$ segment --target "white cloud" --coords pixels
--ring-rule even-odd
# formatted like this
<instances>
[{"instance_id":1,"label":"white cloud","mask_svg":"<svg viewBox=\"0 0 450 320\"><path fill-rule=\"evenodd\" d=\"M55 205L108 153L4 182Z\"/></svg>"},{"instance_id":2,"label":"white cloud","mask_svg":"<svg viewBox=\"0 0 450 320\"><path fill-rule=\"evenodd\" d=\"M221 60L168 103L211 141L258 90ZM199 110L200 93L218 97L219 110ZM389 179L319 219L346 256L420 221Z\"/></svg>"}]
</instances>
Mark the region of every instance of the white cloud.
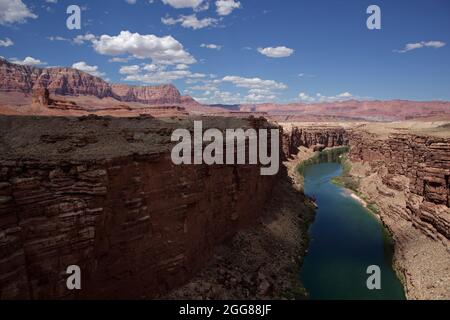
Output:
<instances>
[{"instance_id":1,"label":"white cloud","mask_svg":"<svg viewBox=\"0 0 450 320\"><path fill-rule=\"evenodd\" d=\"M71 40L60 36L50 36L46 38L49 40L52 41L69 41Z\"/></svg>"},{"instance_id":2,"label":"white cloud","mask_svg":"<svg viewBox=\"0 0 450 320\"><path fill-rule=\"evenodd\" d=\"M136 4L137 0L124 0L129 4Z\"/></svg>"},{"instance_id":3,"label":"white cloud","mask_svg":"<svg viewBox=\"0 0 450 320\"><path fill-rule=\"evenodd\" d=\"M105 74L99 71L97 66L91 66L86 63L87 62L81 61L80 62L74 63L72 66L72 68L77 69L81 71L85 72L92 75L96 77L101 77L105 75Z\"/></svg>"},{"instance_id":4,"label":"white cloud","mask_svg":"<svg viewBox=\"0 0 450 320\"><path fill-rule=\"evenodd\" d=\"M46 65L47 63L29 56L28 56L23 60L19 60L16 58L14 58L10 59L10 61L16 64L31 66Z\"/></svg>"},{"instance_id":5,"label":"white cloud","mask_svg":"<svg viewBox=\"0 0 450 320\"><path fill-rule=\"evenodd\" d=\"M138 65L132 65L128 66L124 66L120 68L119 73L122 74L128 75L132 74L136 74L139 73L140 69L140 66Z\"/></svg>"},{"instance_id":6,"label":"white cloud","mask_svg":"<svg viewBox=\"0 0 450 320\"><path fill-rule=\"evenodd\" d=\"M286 85L280 82L277 82L273 80L265 80L258 78L247 78L236 76L226 76L221 80L225 82L230 82L237 86L237 87L251 89L256 89L277 90L281 90L288 89Z\"/></svg>"},{"instance_id":7,"label":"white cloud","mask_svg":"<svg viewBox=\"0 0 450 320\"><path fill-rule=\"evenodd\" d=\"M177 70L184 70L189 69L189 66L185 64L178 64L176 67Z\"/></svg>"},{"instance_id":8,"label":"white cloud","mask_svg":"<svg viewBox=\"0 0 450 320\"><path fill-rule=\"evenodd\" d=\"M302 91L299 95L299 99L303 102L314 102L315 100L315 98L310 96L307 94L303 92Z\"/></svg>"},{"instance_id":9,"label":"white cloud","mask_svg":"<svg viewBox=\"0 0 450 320\"><path fill-rule=\"evenodd\" d=\"M202 103L211 104L240 104L242 99L240 93L237 93L226 91L217 90L213 92L209 92L207 95L203 94L203 97L195 97L194 99Z\"/></svg>"},{"instance_id":10,"label":"white cloud","mask_svg":"<svg viewBox=\"0 0 450 320\"><path fill-rule=\"evenodd\" d=\"M205 76L197 73L193 73L188 70L164 70L162 71L157 71L153 73L148 73L128 75L124 80L127 81L140 82L148 84L156 84L169 83L178 80L186 78L197 78Z\"/></svg>"},{"instance_id":11,"label":"white cloud","mask_svg":"<svg viewBox=\"0 0 450 320\"><path fill-rule=\"evenodd\" d=\"M251 93L244 97L247 102L266 102L275 100L277 96L275 95L262 95Z\"/></svg>"},{"instance_id":12,"label":"white cloud","mask_svg":"<svg viewBox=\"0 0 450 320\"><path fill-rule=\"evenodd\" d=\"M216 8L217 14L221 16L225 16L231 14L234 9L238 9L241 8L241 4L239 1L231 0L219 0L217 1L216 2Z\"/></svg>"},{"instance_id":13,"label":"white cloud","mask_svg":"<svg viewBox=\"0 0 450 320\"><path fill-rule=\"evenodd\" d=\"M204 48L215 50L220 50L224 47L222 45L210 44L201 44L201 47Z\"/></svg>"},{"instance_id":14,"label":"white cloud","mask_svg":"<svg viewBox=\"0 0 450 320\"><path fill-rule=\"evenodd\" d=\"M420 41L422 42L413 43L409 43L405 45L404 49L400 50L394 50L394 52L403 53L414 50L427 47L432 48L439 48L443 47L447 44L446 43L441 41Z\"/></svg>"},{"instance_id":15,"label":"white cloud","mask_svg":"<svg viewBox=\"0 0 450 320\"><path fill-rule=\"evenodd\" d=\"M103 35L96 39L92 40L93 46L96 52L103 55L107 55L116 56L125 54L129 54L138 59L143 59L150 58L154 63L161 64L192 64L196 62L195 58L191 56L188 52L184 50L183 45L171 36L159 37L150 34L148 35L141 35L138 33L132 33L128 31L121 31L119 35L115 36Z\"/></svg>"},{"instance_id":16,"label":"white cloud","mask_svg":"<svg viewBox=\"0 0 450 320\"><path fill-rule=\"evenodd\" d=\"M338 94L334 96L325 96L319 93L318 92L315 96L311 96L306 93L302 92L301 92L298 97L300 101L308 103L312 103L331 102L336 102L348 100L353 99L357 99L358 97L354 95L349 92L345 92Z\"/></svg>"},{"instance_id":17,"label":"white cloud","mask_svg":"<svg viewBox=\"0 0 450 320\"><path fill-rule=\"evenodd\" d=\"M205 75L198 73L194 73L188 70L188 66L183 64L177 65L170 69L166 65L147 64L135 65L125 66L120 69L120 73L127 76L122 80L128 81L139 82L149 84L155 84L168 83L172 82L176 80L185 79L200 79L205 77Z\"/></svg>"},{"instance_id":18,"label":"white cloud","mask_svg":"<svg viewBox=\"0 0 450 320\"><path fill-rule=\"evenodd\" d=\"M294 50L290 48L284 47L286 46L278 46L280 47L275 47L259 48L257 49L259 53L268 57L273 58L282 58L291 56L294 52Z\"/></svg>"},{"instance_id":19,"label":"white cloud","mask_svg":"<svg viewBox=\"0 0 450 320\"><path fill-rule=\"evenodd\" d=\"M117 63L126 63L133 59L129 57L115 57L110 59L109 58L108 62Z\"/></svg>"},{"instance_id":20,"label":"white cloud","mask_svg":"<svg viewBox=\"0 0 450 320\"><path fill-rule=\"evenodd\" d=\"M203 0L162 0L163 3L167 5L169 5L177 9L186 8L192 8L194 9L198 7L202 4Z\"/></svg>"},{"instance_id":21,"label":"white cloud","mask_svg":"<svg viewBox=\"0 0 450 320\"><path fill-rule=\"evenodd\" d=\"M5 40L1 40L0 38L0 47L8 47L14 45L13 41L11 39L7 38Z\"/></svg>"},{"instance_id":22,"label":"white cloud","mask_svg":"<svg viewBox=\"0 0 450 320\"><path fill-rule=\"evenodd\" d=\"M192 15L185 16L187 15L182 15L177 19L175 19L171 17L166 16L166 17L161 18L161 22L166 25L171 25L180 24L182 27L187 28L191 28L195 30L205 28L211 26L213 26L217 24L218 20L214 18L208 18L198 19L196 15L192 13Z\"/></svg>"},{"instance_id":23,"label":"white cloud","mask_svg":"<svg viewBox=\"0 0 450 320\"><path fill-rule=\"evenodd\" d=\"M74 38L73 41L76 44L84 44L84 42L91 42L95 40L96 40L96 36L92 34L89 33L84 35L79 35Z\"/></svg>"},{"instance_id":24,"label":"white cloud","mask_svg":"<svg viewBox=\"0 0 450 320\"><path fill-rule=\"evenodd\" d=\"M38 16L30 11L28 7L20 0L0 0L0 25L7 25L15 23L24 23L29 18L36 19Z\"/></svg>"}]
</instances>

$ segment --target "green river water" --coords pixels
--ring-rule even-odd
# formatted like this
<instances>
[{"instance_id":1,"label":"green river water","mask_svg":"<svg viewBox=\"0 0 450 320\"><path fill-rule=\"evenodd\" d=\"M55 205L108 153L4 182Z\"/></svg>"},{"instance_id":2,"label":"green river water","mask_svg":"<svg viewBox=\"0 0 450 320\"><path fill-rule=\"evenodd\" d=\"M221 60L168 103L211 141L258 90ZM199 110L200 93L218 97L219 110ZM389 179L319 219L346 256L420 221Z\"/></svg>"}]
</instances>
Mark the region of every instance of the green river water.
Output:
<instances>
[{"instance_id":1,"label":"green river water","mask_svg":"<svg viewBox=\"0 0 450 320\"><path fill-rule=\"evenodd\" d=\"M351 196L349 191L332 183L331 179L342 174L342 166L338 162L338 157L329 155L318 159L300 169L305 179L305 194L315 198L318 206L316 218L309 231L311 239L308 252L300 272L300 277L311 299L381 299L394 300L405 299L403 287L392 267L393 249L392 240L383 226L374 215L359 202ZM381 270L381 290L371 290L367 288L366 282L370 275L365 272L370 265L378 265Z\"/></svg>"}]
</instances>

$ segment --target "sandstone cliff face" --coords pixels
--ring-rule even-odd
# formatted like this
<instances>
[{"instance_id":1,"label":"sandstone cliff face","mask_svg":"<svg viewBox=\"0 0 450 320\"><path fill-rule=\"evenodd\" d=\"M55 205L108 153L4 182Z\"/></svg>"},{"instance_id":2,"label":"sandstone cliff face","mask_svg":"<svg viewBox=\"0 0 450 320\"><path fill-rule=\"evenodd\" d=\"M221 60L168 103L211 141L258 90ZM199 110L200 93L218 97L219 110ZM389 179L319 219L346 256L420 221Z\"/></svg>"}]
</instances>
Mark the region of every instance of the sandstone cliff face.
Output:
<instances>
[{"instance_id":1,"label":"sandstone cliff face","mask_svg":"<svg viewBox=\"0 0 450 320\"><path fill-rule=\"evenodd\" d=\"M35 88L47 88L50 92L50 93L62 95L90 95L102 98L111 96L111 89L108 83L99 78L75 69L67 68L50 68L48 69L42 69L40 74L33 86Z\"/></svg>"},{"instance_id":2,"label":"sandstone cliff face","mask_svg":"<svg viewBox=\"0 0 450 320\"><path fill-rule=\"evenodd\" d=\"M350 132L351 157L353 164L352 173L361 179L359 191L380 209L379 214L383 223L391 232L395 241L395 266L403 281L408 299L450 299L449 285L450 281L450 211L449 204L450 140L443 138L395 133L386 139L382 139L371 133L356 130ZM357 168L362 165L363 170Z\"/></svg>"},{"instance_id":3,"label":"sandstone cliff face","mask_svg":"<svg viewBox=\"0 0 450 320\"><path fill-rule=\"evenodd\" d=\"M371 164L381 176L386 188L399 191L405 191L407 198L405 217L425 233L434 238L450 239L450 217L449 204L450 184L449 180L450 174L450 143L449 139L434 137L427 137L405 134L394 133L386 140L381 140L367 133L353 132L350 139L352 147L350 157L355 161L365 161ZM402 182L402 177L407 177L406 183ZM385 171L377 169L385 167Z\"/></svg>"},{"instance_id":4,"label":"sandstone cliff face","mask_svg":"<svg viewBox=\"0 0 450 320\"><path fill-rule=\"evenodd\" d=\"M346 130L341 127L331 127L327 126L319 127L321 126L315 128L309 127L305 128L293 127L284 129L283 140L283 152L287 157L290 155L297 154L299 147L303 147L315 149L318 151L328 148L340 146L346 146L349 142Z\"/></svg>"},{"instance_id":5,"label":"sandstone cliff face","mask_svg":"<svg viewBox=\"0 0 450 320\"><path fill-rule=\"evenodd\" d=\"M18 65L7 62L6 60L0 59L0 90L8 92L13 91L17 91L27 93L31 92L34 84L40 73L40 69L31 67Z\"/></svg>"},{"instance_id":6,"label":"sandstone cliff face","mask_svg":"<svg viewBox=\"0 0 450 320\"><path fill-rule=\"evenodd\" d=\"M129 102L138 102L148 104L160 105L169 104L177 104L177 105L181 103L181 96L179 92L175 86L171 85L164 85L156 87L144 87L146 86L135 87L124 85L117 84L113 84L111 87L113 95L122 101Z\"/></svg>"},{"instance_id":7,"label":"sandstone cliff face","mask_svg":"<svg viewBox=\"0 0 450 320\"><path fill-rule=\"evenodd\" d=\"M241 228L252 224L261 211L272 190L276 177L260 176L259 166L174 166L170 158L170 133L181 126L189 127L192 123L178 120L161 122L151 119L119 119L88 117L76 119L11 117L0 119L0 132L5 141L0 146L0 299L34 298L153 298L187 281L209 260L216 245L231 237ZM66 267L76 264L82 269L82 291L68 291L66 287ZM227 120L227 126L234 122L237 127L258 125L244 120ZM220 127L226 124L221 120L208 126Z\"/></svg>"},{"instance_id":8,"label":"sandstone cliff face","mask_svg":"<svg viewBox=\"0 0 450 320\"><path fill-rule=\"evenodd\" d=\"M111 85L99 78L73 68L49 68L45 69L18 65L14 64L0 58L0 91L17 91L27 93L31 93L33 89L48 89L51 94L64 95L86 95L101 98L111 97L124 102L137 102L152 105L180 105L182 101L180 93L174 85L148 86L136 87L132 86L116 84Z\"/></svg>"}]
</instances>

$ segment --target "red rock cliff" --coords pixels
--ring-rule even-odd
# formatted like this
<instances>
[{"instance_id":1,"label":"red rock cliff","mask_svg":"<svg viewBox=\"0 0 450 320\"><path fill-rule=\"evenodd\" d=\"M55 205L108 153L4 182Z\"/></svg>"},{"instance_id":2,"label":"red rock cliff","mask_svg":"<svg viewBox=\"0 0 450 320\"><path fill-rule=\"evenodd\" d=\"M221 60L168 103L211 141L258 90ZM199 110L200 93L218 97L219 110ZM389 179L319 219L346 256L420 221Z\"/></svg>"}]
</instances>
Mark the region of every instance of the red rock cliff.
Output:
<instances>
[{"instance_id":1,"label":"red rock cliff","mask_svg":"<svg viewBox=\"0 0 450 320\"><path fill-rule=\"evenodd\" d=\"M450 225L449 204L450 184L449 180L450 174L450 139L444 138L394 133L387 139L378 139L375 135L357 131L351 133L350 142L352 147L350 156L353 161L366 161L382 176L386 189L401 191L406 191L407 197L407 204L404 217L429 236L437 239L441 238L450 239ZM402 182L402 177L407 177L408 184ZM384 166L387 170L377 170Z\"/></svg>"},{"instance_id":2,"label":"red rock cliff","mask_svg":"<svg viewBox=\"0 0 450 320\"><path fill-rule=\"evenodd\" d=\"M214 247L236 233L240 228L251 225L259 214L270 195L276 177L260 176L259 166L174 166L170 158L170 135L175 128L192 126L192 122L177 120L161 122L153 119L61 118L2 117L0 121L0 134L4 140L0 147L0 299L34 298L152 298L187 281L210 259ZM72 264L81 266L82 273L82 291L67 291L65 269ZM206 127L268 125L266 123L232 119L225 120L203 119Z\"/></svg>"},{"instance_id":3,"label":"red rock cliff","mask_svg":"<svg viewBox=\"0 0 450 320\"><path fill-rule=\"evenodd\" d=\"M33 89L48 89L51 94L66 95L86 95L95 96L99 98L111 97L124 102L137 102L152 105L179 105L183 102L180 94L174 85L148 86L142 86L138 87L118 84L111 85L102 79L73 68L47 68L47 69L17 65L0 58L0 91L15 91L27 93L31 93Z\"/></svg>"}]
</instances>

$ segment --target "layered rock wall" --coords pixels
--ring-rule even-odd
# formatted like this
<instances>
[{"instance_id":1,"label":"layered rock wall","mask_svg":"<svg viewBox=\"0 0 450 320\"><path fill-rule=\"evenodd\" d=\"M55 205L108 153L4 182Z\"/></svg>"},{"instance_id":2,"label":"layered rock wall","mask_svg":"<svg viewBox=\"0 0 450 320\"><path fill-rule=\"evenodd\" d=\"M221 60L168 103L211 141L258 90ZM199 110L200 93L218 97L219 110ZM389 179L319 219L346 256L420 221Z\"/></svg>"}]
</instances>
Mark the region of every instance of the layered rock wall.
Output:
<instances>
[{"instance_id":1,"label":"layered rock wall","mask_svg":"<svg viewBox=\"0 0 450 320\"><path fill-rule=\"evenodd\" d=\"M340 146L346 146L349 142L346 131L341 127L318 127L314 128L310 127L303 128L296 126L289 128L284 128L283 141L283 152L286 157L290 155L297 155L299 147L313 148L319 151L324 148L328 148Z\"/></svg>"},{"instance_id":2,"label":"layered rock wall","mask_svg":"<svg viewBox=\"0 0 450 320\"><path fill-rule=\"evenodd\" d=\"M132 86L115 84L111 85L102 79L76 69L70 68L41 68L17 65L0 58L0 91L31 93L33 89L43 90L48 89L51 94L64 95L83 95L94 96L100 98L105 98L110 97L125 102L135 102L153 105L178 105L182 103L182 97L174 85L150 86L144 86L136 87Z\"/></svg>"},{"instance_id":3,"label":"layered rock wall","mask_svg":"<svg viewBox=\"0 0 450 320\"><path fill-rule=\"evenodd\" d=\"M351 149L350 157L354 161L363 161L369 163L372 167L381 177L386 189L403 192L406 197L406 208L404 208L404 217L429 236L436 238L450 239L450 216L449 205L450 184L449 180L450 172L450 140L445 138L396 133L391 134L388 139L379 139L375 135L365 132L352 131L350 139Z\"/></svg>"},{"instance_id":4,"label":"layered rock wall","mask_svg":"<svg viewBox=\"0 0 450 320\"><path fill-rule=\"evenodd\" d=\"M217 166L174 166L170 157L170 136L172 129L182 126L190 127L190 123L161 123L153 119L116 119L91 117L78 119L56 118L22 118L0 118L0 131L5 140L1 143L0 174L0 299L99 298L154 298L185 282L210 260L214 247L232 236L239 230L254 223L270 195L277 177L260 176L260 166L231 165ZM82 273L82 290L68 291L66 285L66 268L71 265L80 265ZM236 120L224 119L229 123L209 124L216 126L229 125ZM239 126L259 124L240 120Z\"/></svg>"}]
</instances>

